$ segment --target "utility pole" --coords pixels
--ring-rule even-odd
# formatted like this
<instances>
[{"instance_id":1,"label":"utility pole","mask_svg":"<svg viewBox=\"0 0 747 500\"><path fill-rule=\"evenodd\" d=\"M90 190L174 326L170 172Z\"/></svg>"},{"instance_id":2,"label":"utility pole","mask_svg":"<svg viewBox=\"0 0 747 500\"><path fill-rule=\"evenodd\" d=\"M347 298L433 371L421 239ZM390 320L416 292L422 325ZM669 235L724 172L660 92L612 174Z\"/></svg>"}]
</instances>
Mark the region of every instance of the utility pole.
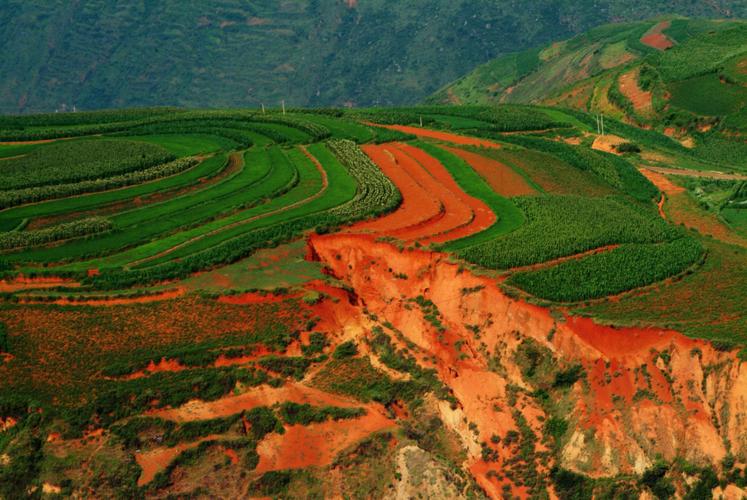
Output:
<instances>
[{"instance_id":1,"label":"utility pole","mask_svg":"<svg viewBox=\"0 0 747 500\"><path fill-rule=\"evenodd\" d=\"M284 98L281 102L282 106L282 114L284 115L286 114L285 107L285 103Z\"/></svg>"},{"instance_id":2,"label":"utility pole","mask_svg":"<svg viewBox=\"0 0 747 500\"><path fill-rule=\"evenodd\" d=\"M601 133L603 137L605 135L604 130L604 117L602 113L601 118Z\"/></svg>"},{"instance_id":3,"label":"utility pole","mask_svg":"<svg viewBox=\"0 0 747 500\"><path fill-rule=\"evenodd\" d=\"M420 126L421 128L423 127L423 123L422 114L420 117L419 123L420 121Z\"/></svg>"},{"instance_id":4,"label":"utility pole","mask_svg":"<svg viewBox=\"0 0 747 500\"><path fill-rule=\"evenodd\" d=\"M600 122L599 114L595 114L595 119L596 123L597 133L599 135L601 133Z\"/></svg>"},{"instance_id":5,"label":"utility pole","mask_svg":"<svg viewBox=\"0 0 747 500\"><path fill-rule=\"evenodd\" d=\"M261 103L262 114L265 114L265 107L263 103Z\"/></svg>"}]
</instances>

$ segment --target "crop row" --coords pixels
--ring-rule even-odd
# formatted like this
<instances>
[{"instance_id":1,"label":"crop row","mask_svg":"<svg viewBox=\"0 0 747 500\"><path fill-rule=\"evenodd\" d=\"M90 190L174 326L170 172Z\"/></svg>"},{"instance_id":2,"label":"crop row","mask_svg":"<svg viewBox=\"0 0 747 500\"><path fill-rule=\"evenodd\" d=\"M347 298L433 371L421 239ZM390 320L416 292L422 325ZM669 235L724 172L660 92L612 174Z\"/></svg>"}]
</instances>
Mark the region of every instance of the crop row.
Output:
<instances>
[{"instance_id":1,"label":"crop row","mask_svg":"<svg viewBox=\"0 0 747 500\"><path fill-rule=\"evenodd\" d=\"M47 228L31 231L13 231L0 233L0 250L5 250L23 248L41 245L48 243L57 241L83 237L110 231L113 227L112 221L104 217L90 217L71 222L60 224Z\"/></svg>"},{"instance_id":2,"label":"crop row","mask_svg":"<svg viewBox=\"0 0 747 500\"><path fill-rule=\"evenodd\" d=\"M84 140L80 141L64 141L39 148L22 157L5 160L3 164L3 190L10 190L41 186L51 184L72 183L142 170L163 163L174 160L174 156L163 148L149 143L121 140Z\"/></svg>"},{"instance_id":3,"label":"crop row","mask_svg":"<svg viewBox=\"0 0 747 500\"><path fill-rule=\"evenodd\" d=\"M327 174L328 185L325 189L322 185L321 177L311 160L298 150L290 150L286 153L301 174L301 181L298 188L272 200L265 205L231 216L222 230L215 232L212 224L189 231L184 236L198 239L151 263L163 263L170 259L181 258L204 251L255 230L296 220L300 223L306 221L319 231L327 231L354 216L355 212L365 214L375 200L371 189L363 187L372 180L363 175L353 175L352 168L346 165L324 144L315 144L308 147L308 152L320 162ZM170 245L178 238L182 240L182 235L175 235L167 240ZM346 143L357 150L353 142ZM210 234L203 236L205 230L209 230Z\"/></svg>"},{"instance_id":4,"label":"crop row","mask_svg":"<svg viewBox=\"0 0 747 500\"><path fill-rule=\"evenodd\" d=\"M510 131L533 130L561 127L566 127L568 123L556 121L542 111L525 106L515 105L503 105L499 106L424 106L401 108L376 108L353 112L352 116L357 116L383 124L418 124L422 123L426 126L443 126L456 129L483 129L497 131Z\"/></svg>"},{"instance_id":5,"label":"crop row","mask_svg":"<svg viewBox=\"0 0 747 500\"><path fill-rule=\"evenodd\" d=\"M592 255L576 260L570 260L548 268L532 271L516 273L509 278L506 283L524 290L537 297L557 301L570 302L598 298L645 286L682 272L697 262L703 254L703 247L694 238L686 237L669 242L656 244L625 244L611 251Z\"/></svg>"},{"instance_id":6,"label":"crop row","mask_svg":"<svg viewBox=\"0 0 747 500\"><path fill-rule=\"evenodd\" d=\"M354 198L343 205L330 210L330 215L345 220L351 220L378 216L395 208L401 203L401 194L393 183L352 141L344 140L332 140L327 143L329 148L355 179L358 185L357 193Z\"/></svg>"},{"instance_id":7,"label":"crop row","mask_svg":"<svg viewBox=\"0 0 747 500\"><path fill-rule=\"evenodd\" d=\"M524 222L524 215L510 200L497 194L479 174L461 158L445 150L431 144L419 141L416 145L435 158L446 168L457 183L466 193L484 202L497 216L497 221L489 228L475 234L446 243L441 247L445 250L454 251L488 241L511 232L521 226Z\"/></svg>"},{"instance_id":8,"label":"crop row","mask_svg":"<svg viewBox=\"0 0 747 500\"><path fill-rule=\"evenodd\" d=\"M142 170L100 179L87 180L79 182L66 184L59 184L27 188L9 191L0 191L0 209L57 198L123 187L173 175L193 167L198 161L193 158L184 158Z\"/></svg>"},{"instance_id":9,"label":"crop row","mask_svg":"<svg viewBox=\"0 0 747 500\"><path fill-rule=\"evenodd\" d=\"M24 220L35 218L62 215L69 213L98 209L109 205L138 197L143 198L157 193L161 193L190 186L221 173L225 167L225 162L205 161L198 163L194 160L186 164L187 169L182 165L179 170L171 174L124 188L58 199L22 206L0 211L0 231L9 230L17 226Z\"/></svg>"},{"instance_id":10,"label":"crop row","mask_svg":"<svg viewBox=\"0 0 747 500\"><path fill-rule=\"evenodd\" d=\"M352 191L348 186L337 194L331 192L309 204L265 220L265 226L246 232L200 251L185 256L178 261L168 261L143 269L126 270L118 269L104 269L100 275L88 278L94 286L105 289L118 289L138 283L148 283L164 279L184 277L194 272L217 265L230 263L251 254L261 248L272 247L297 237L304 231L315 228L319 231L327 231L334 227L376 214L392 210L400 203L401 197L396 188L368 188L359 190L366 194L355 202L367 209L354 208L351 201L357 193L354 182ZM353 153L352 148L357 148L353 142L347 141L336 145L339 154L348 156L340 158L340 163L348 168L355 168L369 174L362 177L365 183L378 182L376 178L381 177L381 182L391 183L365 155ZM333 164L323 157L322 161L331 183L345 172L346 168L339 172L327 166ZM330 209L340 205L344 206L332 213ZM342 204L339 200L349 200Z\"/></svg>"},{"instance_id":11,"label":"crop row","mask_svg":"<svg viewBox=\"0 0 747 500\"><path fill-rule=\"evenodd\" d=\"M322 140L330 135L329 130L319 124L310 122L296 117L271 113L265 114L255 111L186 111L184 112L164 114L133 120L52 127L48 126L19 129L11 128L0 129L0 140L7 141L19 141L49 139L121 132L140 127L162 123L184 123L204 121L210 121L219 122L221 128L239 128L252 123L278 124L297 129L309 135L315 140Z\"/></svg>"},{"instance_id":12,"label":"crop row","mask_svg":"<svg viewBox=\"0 0 747 500\"><path fill-rule=\"evenodd\" d=\"M209 187L192 191L178 197L112 216L117 231L95 240L73 242L63 247L27 252L18 258L40 261L59 261L105 255L131 247L177 230L182 230L236 210L264 202L281 191L286 190L297 182L297 175L294 167L286 162L269 162L266 151L260 151L263 155L257 163L247 164L237 155L233 155L231 162L241 162L236 172ZM225 155L206 160L220 162L225 161Z\"/></svg>"},{"instance_id":13,"label":"crop row","mask_svg":"<svg viewBox=\"0 0 747 500\"><path fill-rule=\"evenodd\" d=\"M617 197L590 198L575 196L554 196L514 197L513 202L525 213L527 221L523 226L505 236L459 251L458 255L468 261L488 268L505 269L529 265L580 253L603 246L624 243L651 243L671 240L680 236L680 231L657 217L655 213L633 205L623 198Z\"/></svg>"}]
</instances>

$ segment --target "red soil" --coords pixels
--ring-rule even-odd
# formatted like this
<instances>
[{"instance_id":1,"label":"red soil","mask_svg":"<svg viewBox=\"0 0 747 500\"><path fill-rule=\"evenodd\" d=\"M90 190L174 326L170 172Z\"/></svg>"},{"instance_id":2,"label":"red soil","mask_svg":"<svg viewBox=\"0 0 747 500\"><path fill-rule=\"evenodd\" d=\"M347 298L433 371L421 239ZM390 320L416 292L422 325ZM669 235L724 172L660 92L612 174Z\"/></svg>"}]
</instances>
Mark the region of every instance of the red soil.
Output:
<instances>
[{"instance_id":1,"label":"red soil","mask_svg":"<svg viewBox=\"0 0 747 500\"><path fill-rule=\"evenodd\" d=\"M410 171L420 167L411 162L400 161L403 155L391 146L366 145L361 148L395 184L402 194L403 201L399 208L392 214L369 221L365 221L352 226L352 230L358 230L374 232L392 232L427 224L443 216L443 208L438 199L433 197L421 184L416 181Z\"/></svg>"},{"instance_id":2,"label":"red soil","mask_svg":"<svg viewBox=\"0 0 747 500\"><path fill-rule=\"evenodd\" d=\"M536 194L536 192L521 175L517 174L512 168L500 162L472 152L457 148L449 147L444 147L449 151L463 159L488 182L495 192L507 197L525 195Z\"/></svg>"},{"instance_id":3,"label":"red soil","mask_svg":"<svg viewBox=\"0 0 747 500\"><path fill-rule=\"evenodd\" d=\"M70 279L58 277L24 277L21 275L12 280L0 280L0 292L16 292L22 290L54 288L62 286L76 288L81 286L81 284Z\"/></svg>"},{"instance_id":4,"label":"red soil","mask_svg":"<svg viewBox=\"0 0 747 500\"><path fill-rule=\"evenodd\" d=\"M313 254L329 267L332 274L352 287L367 311L390 323L415 345L415 355L423 365L435 368L441 381L450 388L459 404L453 411L446 402L439 406L443 422L461 437L469 451L467 465L489 495L500 496L501 486L488 471L503 472L516 452L514 447L497 446L498 462L483 463L479 443L518 428L512 411L519 410L537 435L542 435L542 419L547 417L532 398L519 394L516 405L507 405L509 385L518 385L530 391L534 388L513 360L517 347L527 340L539 343L559 358L566 367L579 362L584 368L589 389L578 383L572 388L575 407L568 413L569 422L588 438L572 439L563 449L564 465L577 470L592 463L592 475L642 472L658 453L670 461L674 456L690 456L688 450L698 450L698 456L716 465L725 455L724 439L741 450L747 450L747 427L747 364L738 364L735 353L721 353L706 342L687 338L671 330L652 328L616 328L599 325L589 319L571 317L558 321L547 309L505 296L492 278L472 275L436 252L403 251L364 235L336 234L310 238ZM407 299L422 294L436 305L445 331L439 333ZM717 382L711 377L705 385L705 367L725 362L726 366ZM680 411L672 398L673 390L687 405L687 411ZM392 279L389 268L408 275L408 280ZM500 358L501 370L491 370L488 365L491 359ZM479 339L464 325L476 325L481 329ZM613 458L605 457L605 449L615 449ZM552 467L553 463L536 463L539 469ZM477 425L476 433L466 427L468 421ZM739 414L719 413L726 406ZM657 353L667 351L666 360Z\"/></svg>"},{"instance_id":5,"label":"red soil","mask_svg":"<svg viewBox=\"0 0 747 500\"><path fill-rule=\"evenodd\" d=\"M260 460L255 472L262 473L272 470L295 469L313 466L325 466L331 464L338 453L375 432L394 427L395 423L381 414L369 412L369 414L357 419L333 421L305 426L301 425L287 426L284 435L274 433L269 435L259 443L257 450Z\"/></svg>"},{"instance_id":6,"label":"red soil","mask_svg":"<svg viewBox=\"0 0 747 500\"><path fill-rule=\"evenodd\" d=\"M426 244L436 242L442 242L460 238L479 232L491 226L496 220L495 214L481 201L466 194L453 179L446 168L437 160L420 149L406 144L398 144L398 149L417 162L430 176L434 180L432 193L439 193L445 210L445 215L442 220L428 228L432 236L428 238L420 238L421 243Z\"/></svg>"},{"instance_id":7,"label":"red soil","mask_svg":"<svg viewBox=\"0 0 747 500\"><path fill-rule=\"evenodd\" d=\"M640 172L652 183L663 192L667 194L677 194L685 191L685 188L673 183L664 175L662 173L656 172L648 168L639 168Z\"/></svg>"},{"instance_id":8,"label":"red soil","mask_svg":"<svg viewBox=\"0 0 747 500\"><path fill-rule=\"evenodd\" d=\"M240 305L255 304L279 303L291 298L298 297L298 294L290 295L285 295L265 294L253 292L241 293L243 294L221 296L217 300L224 303Z\"/></svg>"},{"instance_id":9,"label":"red soil","mask_svg":"<svg viewBox=\"0 0 747 500\"><path fill-rule=\"evenodd\" d=\"M673 42L662 32L671 26L670 21L662 21L650 29L640 40L642 43L659 50L665 50L673 46Z\"/></svg>"},{"instance_id":10,"label":"red soil","mask_svg":"<svg viewBox=\"0 0 747 500\"><path fill-rule=\"evenodd\" d=\"M43 300L38 300L31 296L24 296L20 297L20 302L30 304L37 303L63 305L92 306L109 306L139 304L174 299L184 294L185 290L181 288L174 289L147 295L133 297L111 298L88 298L84 296L74 299L62 298L51 301Z\"/></svg>"},{"instance_id":11,"label":"red soil","mask_svg":"<svg viewBox=\"0 0 747 500\"><path fill-rule=\"evenodd\" d=\"M350 231L362 231L379 233L406 241L418 241L424 244L449 240L475 233L488 227L495 222L495 216L485 204L469 196L461 190L442 164L421 150L405 144L392 144L380 146L367 146L363 149L397 185L403 196L403 202L399 209L393 213L373 221L364 222L353 226Z\"/></svg>"},{"instance_id":12,"label":"red soil","mask_svg":"<svg viewBox=\"0 0 747 500\"><path fill-rule=\"evenodd\" d=\"M653 96L652 92L642 90L638 84L638 70L635 69L622 74L619 78L618 82L621 93L630 100L635 111L640 113L644 113L651 110L653 105L652 100Z\"/></svg>"},{"instance_id":13,"label":"red soil","mask_svg":"<svg viewBox=\"0 0 747 500\"><path fill-rule=\"evenodd\" d=\"M201 443L212 439L216 439L217 436L212 435L200 439L194 442L188 443L180 443L173 447L165 447L157 448L140 453L135 453L135 459L138 465L143 469L137 483L139 487L148 484L155 477L157 473L164 469L179 455L186 450L197 447Z\"/></svg>"},{"instance_id":14,"label":"red soil","mask_svg":"<svg viewBox=\"0 0 747 500\"><path fill-rule=\"evenodd\" d=\"M386 415L386 410L379 404L372 404L364 405L352 399L334 395L295 382L288 382L283 386L276 388L265 386L259 386L239 395L230 395L214 401L207 401L193 400L177 408L168 408L152 410L147 413L154 416L178 422L201 420L230 416L260 406L271 406L277 403L290 401L302 404L306 403L316 406L365 407L370 414Z\"/></svg>"},{"instance_id":15,"label":"red soil","mask_svg":"<svg viewBox=\"0 0 747 500\"><path fill-rule=\"evenodd\" d=\"M418 137L423 137L456 144L492 148L501 148L500 144L488 140L465 136L447 132L428 129L417 127L401 125L391 125L371 124L373 125L414 135Z\"/></svg>"}]
</instances>

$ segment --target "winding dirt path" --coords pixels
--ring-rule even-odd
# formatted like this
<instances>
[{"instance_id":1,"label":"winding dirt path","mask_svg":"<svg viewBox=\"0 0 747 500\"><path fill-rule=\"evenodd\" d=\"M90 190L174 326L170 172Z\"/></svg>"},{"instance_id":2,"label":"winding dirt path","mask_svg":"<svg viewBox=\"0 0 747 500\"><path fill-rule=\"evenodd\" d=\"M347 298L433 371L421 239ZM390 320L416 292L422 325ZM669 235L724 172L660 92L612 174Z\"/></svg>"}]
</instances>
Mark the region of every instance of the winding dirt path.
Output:
<instances>
[{"instance_id":1,"label":"winding dirt path","mask_svg":"<svg viewBox=\"0 0 747 500\"><path fill-rule=\"evenodd\" d=\"M307 150L305 146L298 146L302 151L314 164L322 179L322 185L319 191L311 196L277 209L226 225L193 237L185 241L156 254L129 263L128 266L134 266L157 259L170 254L179 249L210 236L229 230L233 228L248 224L264 218L284 212L309 203L321 197L326 191L328 187L328 178L326 172L320 162Z\"/></svg>"},{"instance_id":2,"label":"winding dirt path","mask_svg":"<svg viewBox=\"0 0 747 500\"><path fill-rule=\"evenodd\" d=\"M501 148L500 144L484 139L475 138L443 131L403 125L385 125L373 123L368 123L374 126L402 132L420 137L434 139L455 144L492 148Z\"/></svg>"}]
</instances>

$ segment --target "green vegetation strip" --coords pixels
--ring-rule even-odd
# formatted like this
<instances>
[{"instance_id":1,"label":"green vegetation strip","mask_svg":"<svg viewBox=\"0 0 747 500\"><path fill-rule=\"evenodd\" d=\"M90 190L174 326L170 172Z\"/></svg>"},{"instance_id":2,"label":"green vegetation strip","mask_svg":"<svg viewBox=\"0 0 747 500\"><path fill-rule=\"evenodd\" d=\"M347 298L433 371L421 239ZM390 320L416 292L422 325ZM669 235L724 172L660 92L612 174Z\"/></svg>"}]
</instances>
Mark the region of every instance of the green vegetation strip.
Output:
<instances>
[{"instance_id":1,"label":"green vegetation strip","mask_svg":"<svg viewBox=\"0 0 747 500\"><path fill-rule=\"evenodd\" d=\"M645 286L682 272L699 260L704 248L693 238L682 238L670 242L655 244L625 244L610 251L564 262L552 267L534 271L515 273L505 283L520 288L537 297L555 301L570 302L598 298Z\"/></svg>"},{"instance_id":2,"label":"green vegetation strip","mask_svg":"<svg viewBox=\"0 0 747 500\"><path fill-rule=\"evenodd\" d=\"M127 173L144 169L173 160L174 156L165 149L157 145L131 141L117 140L84 140L80 141L62 141L33 151L19 158L4 160L0 166L3 178L3 190L10 190L41 186L51 184L72 183Z\"/></svg>"},{"instance_id":3,"label":"green vegetation strip","mask_svg":"<svg viewBox=\"0 0 747 500\"><path fill-rule=\"evenodd\" d=\"M226 166L226 162L216 161L205 161L198 163L192 160L178 160L179 167L185 167L173 174L134 186L97 193L78 196L7 209L0 212L0 230L9 230L19 225L21 221L32 218L52 216L95 209L108 205L132 199L139 198L166 191L178 189L193 185L203 179L211 178L221 172Z\"/></svg>"},{"instance_id":4,"label":"green vegetation strip","mask_svg":"<svg viewBox=\"0 0 747 500\"><path fill-rule=\"evenodd\" d=\"M653 211L631 204L627 199L619 197L588 198L569 195L520 197L512 199L528 218L526 224L508 235L458 251L456 255L470 262L492 269L504 269L529 265L580 253L607 245L623 243L653 243L671 240L679 237L682 232L657 217Z\"/></svg>"}]
</instances>

